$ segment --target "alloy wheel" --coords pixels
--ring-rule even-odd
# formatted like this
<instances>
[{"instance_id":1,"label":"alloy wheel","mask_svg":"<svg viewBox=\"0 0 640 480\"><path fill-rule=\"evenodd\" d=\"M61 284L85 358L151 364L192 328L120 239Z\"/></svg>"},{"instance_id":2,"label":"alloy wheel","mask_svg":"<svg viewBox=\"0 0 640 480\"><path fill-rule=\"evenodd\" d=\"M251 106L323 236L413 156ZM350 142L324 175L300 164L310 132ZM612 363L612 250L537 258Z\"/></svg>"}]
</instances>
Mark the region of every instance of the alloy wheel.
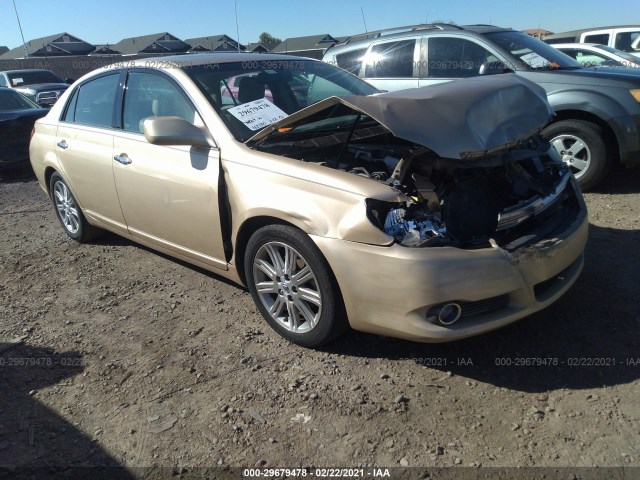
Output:
<instances>
[{"instance_id":1,"label":"alloy wheel","mask_svg":"<svg viewBox=\"0 0 640 480\"><path fill-rule=\"evenodd\" d=\"M59 216L65 228L69 233L74 235L78 233L80 226L80 221L78 208L71 193L66 185L63 182L59 181L54 184L54 199L56 208Z\"/></svg>"},{"instance_id":2,"label":"alloy wheel","mask_svg":"<svg viewBox=\"0 0 640 480\"><path fill-rule=\"evenodd\" d=\"M584 175L589 168L592 159L591 152L586 142L574 135L565 134L557 136L550 141L551 144L560 156L563 162L568 165L577 179Z\"/></svg>"},{"instance_id":3,"label":"alloy wheel","mask_svg":"<svg viewBox=\"0 0 640 480\"><path fill-rule=\"evenodd\" d=\"M253 267L253 275L256 289L258 296L271 317L281 326L288 331L294 333L307 333L316 327L322 312L322 298L319 285L315 274L308 263L301 254L289 245L281 242L272 241L261 246L254 258Z\"/></svg>"}]
</instances>

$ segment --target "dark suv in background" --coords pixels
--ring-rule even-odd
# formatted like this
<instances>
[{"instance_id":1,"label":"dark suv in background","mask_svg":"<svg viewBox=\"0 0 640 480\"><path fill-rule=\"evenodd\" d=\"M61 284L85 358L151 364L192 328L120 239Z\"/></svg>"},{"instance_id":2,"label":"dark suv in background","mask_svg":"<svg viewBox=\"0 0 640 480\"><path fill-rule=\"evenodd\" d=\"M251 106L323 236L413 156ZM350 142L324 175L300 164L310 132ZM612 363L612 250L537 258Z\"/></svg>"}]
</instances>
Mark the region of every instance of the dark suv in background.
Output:
<instances>
[{"instance_id":1,"label":"dark suv in background","mask_svg":"<svg viewBox=\"0 0 640 480\"><path fill-rule=\"evenodd\" d=\"M13 70L0 72L0 87L4 87L11 88L21 93L34 102L43 107L50 108L68 87L70 82L65 82L49 70L37 69L25 69L23 70Z\"/></svg>"},{"instance_id":2,"label":"dark suv in background","mask_svg":"<svg viewBox=\"0 0 640 480\"><path fill-rule=\"evenodd\" d=\"M640 75L630 69L606 69L584 68L575 60L541 41L519 31L487 25L460 26L445 24L404 27L359 35L329 49L323 59L359 76L381 90L393 90L430 85L480 75L509 73L525 77L543 87L556 114L555 120L541 132L547 138L572 170L583 189L590 189L603 179L612 163L618 161L626 166L640 165Z\"/></svg>"}]
</instances>

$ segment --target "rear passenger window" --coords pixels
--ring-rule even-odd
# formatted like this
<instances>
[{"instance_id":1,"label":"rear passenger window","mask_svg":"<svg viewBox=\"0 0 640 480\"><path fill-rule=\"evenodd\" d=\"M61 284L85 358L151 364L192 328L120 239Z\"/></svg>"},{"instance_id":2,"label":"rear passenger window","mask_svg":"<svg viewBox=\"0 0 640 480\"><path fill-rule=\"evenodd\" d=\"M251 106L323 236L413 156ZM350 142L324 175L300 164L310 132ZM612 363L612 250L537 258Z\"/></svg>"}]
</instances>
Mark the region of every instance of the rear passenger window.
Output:
<instances>
[{"instance_id":1,"label":"rear passenger window","mask_svg":"<svg viewBox=\"0 0 640 480\"><path fill-rule=\"evenodd\" d=\"M88 82L79 87L73 98L66 116L64 120L86 125L110 128L112 124L114 105L119 79L119 74L114 74L95 79Z\"/></svg>"},{"instance_id":2,"label":"rear passenger window","mask_svg":"<svg viewBox=\"0 0 640 480\"><path fill-rule=\"evenodd\" d=\"M412 39L378 44L374 45L366 58L365 78L413 78L414 66L414 55L416 40Z\"/></svg>"},{"instance_id":3,"label":"rear passenger window","mask_svg":"<svg viewBox=\"0 0 640 480\"><path fill-rule=\"evenodd\" d=\"M609 37L610 35L606 33L602 34L598 34L586 35L582 43L593 43L597 44L608 45L609 41Z\"/></svg>"},{"instance_id":4,"label":"rear passenger window","mask_svg":"<svg viewBox=\"0 0 640 480\"><path fill-rule=\"evenodd\" d=\"M474 42L462 39L449 37L435 37L428 40L428 73L429 77L438 78L465 78L475 76L479 74L480 66L485 62L493 63L497 62L497 58L490 52L481 46Z\"/></svg>"},{"instance_id":5,"label":"rear passenger window","mask_svg":"<svg viewBox=\"0 0 640 480\"><path fill-rule=\"evenodd\" d=\"M367 48L363 48L339 54L335 55L337 66L353 74L358 75L360 72L361 68Z\"/></svg>"}]
</instances>

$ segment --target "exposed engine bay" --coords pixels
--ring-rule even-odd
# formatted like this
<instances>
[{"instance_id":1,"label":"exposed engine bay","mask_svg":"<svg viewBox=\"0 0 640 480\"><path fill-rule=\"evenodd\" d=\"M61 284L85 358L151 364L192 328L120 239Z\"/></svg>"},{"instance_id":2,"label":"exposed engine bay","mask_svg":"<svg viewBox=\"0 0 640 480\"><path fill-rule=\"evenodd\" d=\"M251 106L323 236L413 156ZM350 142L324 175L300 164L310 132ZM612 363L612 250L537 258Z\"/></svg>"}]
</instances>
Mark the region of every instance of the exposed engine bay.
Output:
<instances>
[{"instance_id":1,"label":"exposed engine bay","mask_svg":"<svg viewBox=\"0 0 640 480\"><path fill-rule=\"evenodd\" d=\"M496 244L508 250L524 247L542 238L569 220L569 209L577 215L579 208L570 173L547 142L536 134L508 149L464 159L441 158L428 148L398 138L374 120L351 110L350 121L336 124L336 117L319 121L312 118L298 127L281 129L252 146L263 151L318 164L384 183L398 192L398 202L393 203L367 199L367 215L372 223L405 247L455 246L462 248L481 248Z\"/></svg>"}]
</instances>

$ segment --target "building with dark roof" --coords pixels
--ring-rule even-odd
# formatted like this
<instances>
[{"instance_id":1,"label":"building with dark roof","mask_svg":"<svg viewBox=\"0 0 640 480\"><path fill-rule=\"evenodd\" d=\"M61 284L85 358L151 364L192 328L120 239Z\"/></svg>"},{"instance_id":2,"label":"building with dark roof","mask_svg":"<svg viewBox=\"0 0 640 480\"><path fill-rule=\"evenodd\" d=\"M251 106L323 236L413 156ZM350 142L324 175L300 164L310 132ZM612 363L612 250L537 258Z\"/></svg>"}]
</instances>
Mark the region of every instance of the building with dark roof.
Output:
<instances>
[{"instance_id":1,"label":"building with dark roof","mask_svg":"<svg viewBox=\"0 0 640 480\"><path fill-rule=\"evenodd\" d=\"M88 56L106 56L121 55L121 53L114 49L112 44L100 44L95 46L95 50Z\"/></svg>"},{"instance_id":2,"label":"building with dark roof","mask_svg":"<svg viewBox=\"0 0 640 480\"><path fill-rule=\"evenodd\" d=\"M321 58L326 50L337 42L335 38L328 34L319 35L287 38L270 51L274 53L297 55L319 59Z\"/></svg>"},{"instance_id":3,"label":"building with dark roof","mask_svg":"<svg viewBox=\"0 0 640 480\"><path fill-rule=\"evenodd\" d=\"M225 34L218 35L215 35L203 37L189 38L184 41L191 46L189 53L223 52L226 51L236 51L240 50L243 51L247 48L240 44L234 39Z\"/></svg>"},{"instance_id":4,"label":"building with dark roof","mask_svg":"<svg viewBox=\"0 0 640 480\"><path fill-rule=\"evenodd\" d=\"M246 46L246 50L247 52L256 53L267 53L277 46L277 44L269 43L270 44L256 43L248 43Z\"/></svg>"},{"instance_id":5,"label":"building with dark roof","mask_svg":"<svg viewBox=\"0 0 640 480\"><path fill-rule=\"evenodd\" d=\"M18 59L25 58L25 51L27 57L49 57L72 56L83 56L92 52L96 47L74 36L65 32L31 40L20 46L10 50L1 55L1 59Z\"/></svg>"},{"instance_id":6,"label":"building with dark roof","mask_svg":"<svg viewBox=\"0 0 640 480\"><path fill-rule=\"evenodd\" d=\"M110 49L124 56L131 55L161 55L185 53L190 49L190 45L167 32L143 36L126 38L115 44L109 46Z\"/></svg>"}]
</instances>

